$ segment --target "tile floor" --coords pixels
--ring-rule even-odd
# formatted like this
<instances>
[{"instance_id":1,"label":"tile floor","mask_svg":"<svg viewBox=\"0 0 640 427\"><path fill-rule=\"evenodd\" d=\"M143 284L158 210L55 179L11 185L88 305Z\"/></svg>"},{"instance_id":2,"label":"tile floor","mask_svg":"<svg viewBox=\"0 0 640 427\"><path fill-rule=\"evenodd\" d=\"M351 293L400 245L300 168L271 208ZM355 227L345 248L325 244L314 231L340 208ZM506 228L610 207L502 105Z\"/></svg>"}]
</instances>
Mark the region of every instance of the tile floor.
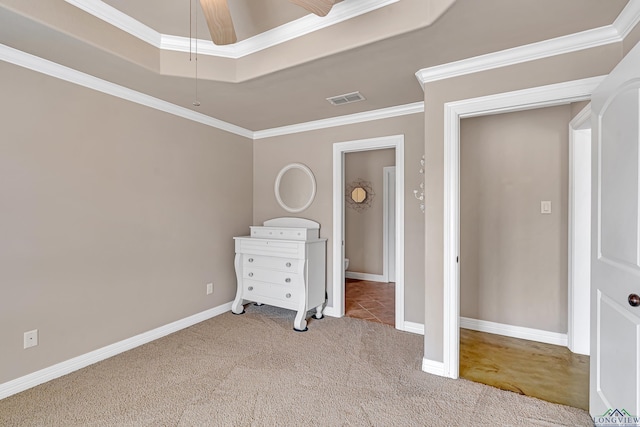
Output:
<instances>
[{"instance_id":1,"label":"tile floor","mask_svg":"<svg viewBox=\"0 0 640 427\"><path fill-rule=\"evenodd\" d=\"M385 283L351 279L346 279L345 286L345 314L347 317L358 318L385 324L395 326L395 283Z\"/></svg>"}]
</instances>

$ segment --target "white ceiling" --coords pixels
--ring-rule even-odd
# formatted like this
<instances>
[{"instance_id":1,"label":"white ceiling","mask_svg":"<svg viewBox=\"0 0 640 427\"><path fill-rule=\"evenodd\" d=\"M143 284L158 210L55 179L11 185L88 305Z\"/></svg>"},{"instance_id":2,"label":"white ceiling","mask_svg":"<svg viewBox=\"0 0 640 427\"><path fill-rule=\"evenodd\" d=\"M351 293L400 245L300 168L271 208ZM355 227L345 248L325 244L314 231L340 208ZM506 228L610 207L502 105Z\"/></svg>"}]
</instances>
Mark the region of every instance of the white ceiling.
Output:
<instances>
[{"instance_id":1,"label":"white ceiling","mask_svg":"<svg viewBox=\"0 0 640 427\"><path fill-rule=\"evenodd\" d=\"M196 109L192 105L195 89L194 70L188 54L162 51L60 0L49 0L45 3L20 0L0 0L0 39L1 43L138 91L254 131L421 101L424 95L414 75L420 69L612 24L628 0L458 0L431 25L404 33L398 29L412 10L424 10L426 0L401 0L397 3L238 60L210 57L199 60L198 97L202 105ZM188 36L188 17L180 10L189 3L164 0L106 0L109 4L162 33ZM234 6L234 21L245 37L297 16L300 12L286 0L229 0ZM366 101L335 107L330 105L324 98L358 90L366 97ZM278 6L278 12L268 19L255 4L262 2ZM234 80L234 72L257 70L255 77ZM380 39L379 27L397 35ZM275 57L280 62L273 68L265 67ZM217 77L222 71L230 73L228 79ZM351 43L358 36L360 41Z\"/></svg>"}]
</instances>

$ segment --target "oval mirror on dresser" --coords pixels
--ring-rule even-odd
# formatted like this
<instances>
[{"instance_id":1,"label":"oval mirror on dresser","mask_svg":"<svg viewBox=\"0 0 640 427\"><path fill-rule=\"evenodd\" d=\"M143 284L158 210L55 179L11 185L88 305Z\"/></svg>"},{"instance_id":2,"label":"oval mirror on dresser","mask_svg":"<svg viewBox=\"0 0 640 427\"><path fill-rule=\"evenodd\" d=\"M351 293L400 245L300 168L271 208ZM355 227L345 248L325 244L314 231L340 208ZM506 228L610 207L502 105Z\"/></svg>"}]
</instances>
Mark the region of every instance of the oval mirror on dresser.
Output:
<instances>
[{"instance_id":1,"label":"oval mirror on dresser","mask_svg":"<svg viewBox=\"0 0 640 427\"><path fill-rule=\"evenodd\" d=\"M274 189L276 199L281 207L289 212L295 213L303 211L311 205L315 197L316 191L316 183L314 175L308 167L299 163L291 163L282 168L276 178Z\"/></svg>"}]
</instances>

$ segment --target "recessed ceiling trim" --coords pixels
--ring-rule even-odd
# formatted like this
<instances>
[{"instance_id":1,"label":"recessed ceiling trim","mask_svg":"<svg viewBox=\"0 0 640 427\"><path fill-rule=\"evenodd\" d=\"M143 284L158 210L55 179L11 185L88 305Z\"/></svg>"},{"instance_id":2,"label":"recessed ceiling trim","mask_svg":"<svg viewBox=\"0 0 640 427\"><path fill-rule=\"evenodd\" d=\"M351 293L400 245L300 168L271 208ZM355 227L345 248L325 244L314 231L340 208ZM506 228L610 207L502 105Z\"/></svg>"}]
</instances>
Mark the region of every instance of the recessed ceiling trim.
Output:
<instances>
[{"instance_id":1,"label":"recessed ceiling trim","mask_svg":"<svg viewBox=\"0 0 640 427\"><path fill-rule=\"evenodd\" d=\"M258 131L254 132L254 140L310 131L335 127L389 118L420 113L424 113L424 101L408 104L341 116L292 125Z\"/></svg>"},{"instance_id":2,"label":"recessed ceiling trim","mask_svg":"<svg viewBox=\"0 0 640 427\"><path fill-rule=\"evenodd\" d=\"M161 43L161 34L126 14L100 0L64 0L68 3L122 30L147 43L159 48Z\"/></svg>"},{"instance_id":3,"label":"recessed ceiling trim","mask_svg":"<svg viewBox=\"0 0 640 427\"><path fill-rule=\"evenodd\" d=\"M161 111L241 136L248 138L253 138L253 132L241 127L203 114L192 110L113 83L25 52L0 44L0 60L88 88Z\"/></svg>"},{"instance_id":4,"label":"recessed ceiling trim","mask_svg":"<svg viewBox=\"0 0 640 427\"><path fill-rule=\"evenodd\" d=\"M243 57L311 33L397 2L400 0L351 0L341 2L335 5L325 18L310 14L296 20L264 32L255 36L238 42L232 45L218 46L208 40L198 40L199 53L207 55L236 59ZM161 34L161 49L189 52L189 38L184 37Z\"/></svg>"},{"instance_id":5,"label":"recessed ceiling trim","mask_svg":"<svg viewBox=\"0 0 640 427\"><path fill-rule=\"evenodd\" d=\"M231 45L219 46L208 40L198 39L198 54L237 59L294 39L392 4L401 0L349 0L337 3L326 17L321 17L311 14ZM68 3L160 49L184 52L189 52L190 48L189 37L162 34L100 0L64 0Z\"/></svg>"},{"instance_id":6,"label":"recessed ceiling trim","mask_svg":"<svg viewBox=\"0 0 640 427\"><path fill-rule=\"evenodd\" d=\"M573 34L517 47L461 60L419 70L415 75L423 89L425 84L431 82L507 66L605 45L622 41L627 34L640 22L640 1L629 1L612 25L602 27Z\"/></svg>"}]
</instances>

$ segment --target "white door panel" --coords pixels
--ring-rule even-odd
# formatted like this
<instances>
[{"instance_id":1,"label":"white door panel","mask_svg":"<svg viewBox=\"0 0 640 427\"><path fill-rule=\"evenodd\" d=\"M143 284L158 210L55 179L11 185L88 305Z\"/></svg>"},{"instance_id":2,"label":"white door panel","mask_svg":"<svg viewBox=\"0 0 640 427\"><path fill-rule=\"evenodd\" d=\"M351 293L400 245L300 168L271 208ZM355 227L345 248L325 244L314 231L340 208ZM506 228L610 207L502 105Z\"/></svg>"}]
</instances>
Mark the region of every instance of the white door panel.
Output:
<instances>
[{"instance_id":1,"label":"white door panel","mask_svg":"<svg viewBox=\"0 0 640 427\"><path fill-rule=\"evenodd\" d=\"M615 260L635 266L638 265L638 124L638 88L633 88L612 96L605 105L600 114L601 141L616 141L615 144L601 144L600 162L601 168L601 231L600 240L601 256L608 259ZM607 230L603 235L602 230Z\"/></svg>"},{"instance_id":2,"label":"white door panel","mask_svg":"<svg viewBox=\"0 0 640 427\"><path fill-rule=\"evenodd\" d=\"M632 306L628 296L635 294L640 295L640 89L640 45L636 45L594 92L592 98L593 125L592 162L593 170L592 205L591 302L591 349L590 412L596 419L617 409L623 414L640 415L640 306Z\"/></svg>"},{"instance_id":3,"label":"white door panel","mask_svg":"<svg viewBox=\"0 0 640 427\"><path fill-rule=\"evenodd\" d=\"M639 414L637 385L638 365L638 341L639 326L638 317L630 314L627 308L598 291L597 302L597 315L600 319L598 334L599 362L596 380L598 384L599 396L606 404L608 408L623 408L634 414ZM632 367L631 371L625 371L617 368L621 366Z\"/></svg>"}]
</instances>

